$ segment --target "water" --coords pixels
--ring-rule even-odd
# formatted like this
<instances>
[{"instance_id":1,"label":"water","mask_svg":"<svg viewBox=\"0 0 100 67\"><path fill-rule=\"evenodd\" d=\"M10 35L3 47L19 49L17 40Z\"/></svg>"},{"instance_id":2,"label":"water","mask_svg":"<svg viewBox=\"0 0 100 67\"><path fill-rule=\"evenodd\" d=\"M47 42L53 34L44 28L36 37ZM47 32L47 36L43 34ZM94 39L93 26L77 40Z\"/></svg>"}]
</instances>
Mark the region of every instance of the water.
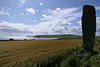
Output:
<instances>
[{"instance_id":1,"label":"water","mask_svg":"<svg viewBox=\"0 0 100 67\"><path fill-rule=\"evenodd\" d=\"M36 40L48 40L57 39L59 38L33 38Z\"/></svg>"},{"instance_id":2,"label":"water","mask_svg":"<svg viewBox=\"0 0 100 67\"><path fill-rule=\"evenodd\" d=\"M44 38L32 37L20 36L16 36L14 37L10 37L0 38L0 40L7 40L11 39L18 40L34 40L32 39L39 40L48 40L57 39L59 38Z\"/></svg>"}]
</instances>

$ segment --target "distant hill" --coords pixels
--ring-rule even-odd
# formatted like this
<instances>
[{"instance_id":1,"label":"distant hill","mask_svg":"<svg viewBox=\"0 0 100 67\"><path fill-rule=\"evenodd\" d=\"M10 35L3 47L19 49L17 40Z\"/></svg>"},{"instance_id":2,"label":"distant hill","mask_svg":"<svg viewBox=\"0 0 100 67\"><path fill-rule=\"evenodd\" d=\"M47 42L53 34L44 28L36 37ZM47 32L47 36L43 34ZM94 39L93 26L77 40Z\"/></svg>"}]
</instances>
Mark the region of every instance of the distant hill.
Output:
<instances>
[{"instance_id":1,"label":"distant hill","mask_svg":"<svg viewBox=\"0 0 100 67\"><path fill-rule=\"evenodd\" d=\"M65 34L63 35L37 35L33 37L56 37L67 36L73 36L75 35Z\"/></svg>"},{"instance_id":2,"label":"distant hill","mask_svg":"<svg viewBox=\"0 0 100 67\"><path fill-rule=\"evenodd\" d=\"M40 35L32 36L28 36L26 37L31 37L44 38L58 38L58 40L65 40L78 39L82 39L82 36L78 35L65 34L61 35ZM100 39L100 36L96 36L95 40L96 39Z\"/></svg>"},{"instance_id":3,"label":"distant hill","mask_svg":"<svg viewBox=\"0 0 100 67\"><path fill-rule=\"evenodd\" d=\"M26 36L28 37L32 37L45 38L59 38L57 39L62 40L75 39L82 39L82 36L76 35L66 34L62 34L64 35L42 35L30 36Z\"/></svg>"}]
</instances>

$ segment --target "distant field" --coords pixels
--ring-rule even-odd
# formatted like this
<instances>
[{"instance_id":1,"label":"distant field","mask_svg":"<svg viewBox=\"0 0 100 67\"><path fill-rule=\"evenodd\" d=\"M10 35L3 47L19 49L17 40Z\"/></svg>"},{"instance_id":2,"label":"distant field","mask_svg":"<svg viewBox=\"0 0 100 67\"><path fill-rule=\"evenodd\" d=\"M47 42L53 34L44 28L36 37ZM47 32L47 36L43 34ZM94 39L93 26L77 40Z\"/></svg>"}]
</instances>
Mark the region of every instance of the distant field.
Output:
<instances>
[{"instance_id":1,"label":"distant field","mask_svg":"<svg viewBox=\"0 0 100 67\"><path fill-rule=\"evenodd\" d=\"M58 53L61 53L61 51L63 48L67 50L68 49L73 48L78 45L78 46L82 44L82 40L30 40L26 41L1 41L0 44L0 67L2 67L7 64L9 63L16 62L18 60L24 59L23 60L26 58L32 57L33 56L37 56L41 54L43 54L51 52L50 56L51 54L52 56L53 51L58 50L57 54ZM46 57L50 57L48 56L50 55L46 56Z\"/></svg>"}]
</instances>

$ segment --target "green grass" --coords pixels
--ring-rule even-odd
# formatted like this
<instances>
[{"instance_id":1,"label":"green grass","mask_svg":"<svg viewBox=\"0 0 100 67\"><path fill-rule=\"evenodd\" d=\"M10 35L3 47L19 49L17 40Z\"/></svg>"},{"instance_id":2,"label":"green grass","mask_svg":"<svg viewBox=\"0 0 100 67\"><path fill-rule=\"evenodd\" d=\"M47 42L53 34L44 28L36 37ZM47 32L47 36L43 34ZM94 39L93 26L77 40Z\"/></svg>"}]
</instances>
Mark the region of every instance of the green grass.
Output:
<instances>
[{"instance_id":1,"label":"green grass","mask_svg":"<svg viewBox=\"0 0 100 67\"><path fill-rule=\"evenodd\" d=\"M100 42L99 42L96 40L94 47L94 52L89 52L85 51L81 53L80 52L82 49L79 50L79 54L78 55L74 54L73 55L68 58L70 59L66 59L63 63L64 66L62 67L100 67ZM75 52L75 51L74 50L74 52Z\"/></svg>"}]
</instances>

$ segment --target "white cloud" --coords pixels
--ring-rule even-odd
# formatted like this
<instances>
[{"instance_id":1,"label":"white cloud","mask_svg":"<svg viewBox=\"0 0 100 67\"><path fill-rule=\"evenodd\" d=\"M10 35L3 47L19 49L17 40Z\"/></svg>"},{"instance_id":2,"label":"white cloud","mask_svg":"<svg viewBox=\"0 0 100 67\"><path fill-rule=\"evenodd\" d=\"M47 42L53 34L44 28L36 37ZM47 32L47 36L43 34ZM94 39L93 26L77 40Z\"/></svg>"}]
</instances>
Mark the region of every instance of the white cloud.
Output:
<instances>
[{"instance_id":1,"label":"white cloud","mask_svg":"<svg viewBox=\"0 0 100 67\"><path fill-rule=\"evenodd\" d=\"M24 15L22 12L19 14L23 16Z\"/></svg>"},{"instance_id":2,"label":"white cloud","mask_svg":"<svg viewBox=\"0 0 100 67\"><path fill-rule=\"evenodd\" d=\"M78 27L76 26L73 27L71 22L78 23L73 21L76 20L76 19L81 17L83 15L81 14L82 12L78 10L81 8L73 8L63 9L57 8L54 10L49 10L51 9L43 10L44 14L42 14L42 17L44 17L40 19L43 21L50 22L52 23L48 25L51 25L51 30L52 28L51 32L55 34L76 34L81 35L81 28L79 25Z\"/></svg>"},{"instance_id":3,"label":"white cloud","mask_svg":"<svg viewBox=\"0 0 100 67\"><path fill-rule=\"evenodd\" d=\"M76 23L80 23L78 24L82 25L81 20L80 20Z\"/></svg>"},{"instance_id":4,"label":"white cloud","mask_svg":"<svg viewBox=\"0 0 100 67\"><path fill-rule=\"evenodd\" d=\"M14 3L17 5L21 8L26 2L26 0L18 0L19 3L15 3L15 2L13 3L13 0L12 3L14 4Z\"/></svg>"},{"instance_id":5,"label":"white cloud","mask_svg":"<svg viewBox=\"0 0 100 67\"><path fill-rule=\"evenodd\" d=\"M70 29L72 28L71 25L72 23L71 22L75 20L76 20L76 19L81 17L81 12L76 12L80 9L79 8L75 8L63 9L57 8L54 10L49 10L51 9L43 10L44 14L42 14L42 16L41 20L45 22L40 23L39 26L41 23L42 27L41 29L45 29L42 31L48 32L48 34L70 34L68 33L72 34L75 33L75 31L74 30ZM81 32L79 33L80 30L79 29L76 31L76 33L81 34ZM74 31L73 33L70 32L73 31ZM74 28L77 29L77 27ZM78 28L80 28L79 26Z\"/></svg>"},{"instance_id":6,"label":"white cloud","mask_svg":"<svg viewBox=\"0 0 100 67\"><path fill-rule=\"evenodd\" d=\"M33 20L33 22L36 22L38 20Z\"/></svg>"},{"instance_id":7,"label":"white cloud","mask_svg":"<svg viewBox=\"0 0 100 67\"><path fill-rule=\"evenodd\" d=\"M69 32L75 35L81 35L82 34L82 30L80 26L74 26L70 28L69 27L70 31Z\"/></svg>"},{"instance_id":8,"label":"white cloud","mask_svg":"<svg viewBox=\"0 0 100 67\"><path fill-rule=\"evenodd\" d=\"M56 10L49 10L51 9L45 10L43 11L46 13L41 16L44 17L40 19L43 20L54 20L66 18L68 20L66 21L71 21L76 19L77 18L81 16L81 12L78 13L74 11L76 11L80 8L76 8L62 9L62 10L59 8L54 9ZM50 15L47 15L48 14Z\"/></svg>"},{"instance_id":9,"label":"white cloud","mask_svg":"<svg viewBox=\"0 0 100 67\"><path fill-rule=\"evenodd\" d=\"M36 10L37 12L39 11L37 10Z\"/></svg>"},{"instance_id":10,"label":"white cloud","mask_svg":"<svg viewBox=\"0 0 100 67\"><path fill-rule=\"evenodd\" d=\"M97 17L96 20L96 33L99 37L100 35L100 17Z\"/></svg>"},{"instance_id":11,"label":"white cloud","mask_svg":"<svg viewBox=\"0 0 100 67\"><path fill-rule=\"evenodd\" d=\"M57 8L54 10L49 10L51 9L46 10L45 9L46 13L42 15L43 22L38 23L40 24L34 25L26 25L22 23L14 23L4 22L4 20L1 24L0 22L0 30L2 30L2 31L10 34L11 33L14 35L19 35L17 34L23 35L23 34L25 35L26 33L26 36L29 32L30 35L35 35L50 34L70 34L68 33L72 34L71 31L74 31L75 34L75 31L71 29L71 24L72 24L71 22L79 17L80 17L80 11L79 13L75 12L80 8L75 8L63 9ZM29 9L31 8L27 9L27 11L33 14L34 14L34 10L33 13L30 11L33 11ZM33 20L33 22L36 22L36 20ZM77 34L77 31L76 32Z\"/></svg>"},{"instance_id":12,"label":"white cloud","mask_svg":"<svg viewBox=\"0 0 100 67\"><path fill-rule=\"evenodd\" d=\"M21 35L21 33L24 33L22 35L26 33L29 34L31 33L31 31L27 30L32 27L32 25L24 25L23 23L9 23L9 22L2 21L2 23L0 23L0 31L2 31L5 32L10 35L11 34L12 36L16 34L20 34ZM12 35L13 34L13 35Z\"/></svg>"},{"instance_id":13,"label":"white cloud","mask_svg":"<svg viewBox=\"0 0 100 67\"><path fill-rule=\"evenodd\" d=\"M0 35L4 35L5 33L5 35L9 36L10 35L36 35L51 34L69 34L80 35L82 34L81 25L81 20L78 19L77 21L76 19L81 17L81 11L80 13L79 8L73 8L63 9L57 8L54 10L49 10L51 9L45 10L44 9L45 13L43 14L42 15L42 19L43 21L36 25L26 25L22 23L16 23L4 22L4 20L1 24L0 22L0 32L3 32L4 34L0 34ZM100 35L100 22L99 24L100 20L100 17L97 17L97 35ZM77 26L73 24L75 23L79 23L80 25L81 26ZM36 22L35 18L34 20L31 21ZM74 21L75 19L76 21L76 22Z\"/></svg>"},{"instance_id":14,"label":"white cloud","mask_svg":"<svg viewBox=\"0 0 100 67\"><path fill-rule=\"evenodd\" d=\"M0 32L3 32L1 33L0 33L0 37L9 36L23 36L32 35L36 35L51 34L68 34L81 35L82 33L81 26L71 26L71 23L70 22L66 22L66 20L57 20L53 21L49 21L41 22L40 24L36 25L26 25L22 23L11 23L3 21L2 22L1 24L0 22ZM96 34L99 35L100 35L100 22L99 24L100 20L100 17L97 17L97 30ZM78 21L79 23L81 22L79 21Z\"/></svg>"},{"instance_id":15,"label":"white cloud","mask_svg":"<svg viewBox=\"0 0 100 67\"><path fill-rule=\"evenodd\" d=\"M17 29L21 31L24 31L26 29L24 28L29 26L25 26L23 23L11 23L3 21L2 22L1 24L0 22L0 29ZM31 26L31 25L30 24L30 26Z\"/></svg>"},{"instance_id":16,"label":"white cloud","mask_svg":"<svg viewBox=\"0 0 100 67\"><path fill-rule=\"evenodd\" d=\"M2 11L5 11L4 7L2 7Z\"/></svg>"},{"instance_id":17,"label":"white cloud","mask_svg":"<svg viewBox=\"0 0 100 67\"><path fill-rule=\"evenodd\" d=\"M14 35L12 36L19 35L17 36L22 35L26 35L24 36L29 35L36 35L51 34L68 34L81 35L82 33L81 26L81 20L78 19L81 17L82 13L80 10L80 8L70 8L64 9L56 8L55 10L47 9L48 10L43 10L44 12L44 14L42 14L42 18L40 19L43 21L36 25L26 25L22 23L13 23L2 21L2 23L0 23L0 32L3 32L1 33L0 33L0 37L7 35L7 36ZM100 17L97 17L97 33L95 34L100 35L100 22L99 24L100 20ZM35 10L31 8L27 9L26 10L26 11L32 14L35 14ZM80 26L77 26L73 24L78 23L80 24ZM33 19L35 20L31 20L29 21L36 22L37 22L37 20ZM19 13L22 15L23 15L23 13ZM75 19L76 21L76 22L74 21ZM8 14L3 14L6 15Z\"/></svg>"},{"instance_id":18,"label":"white cloud","mask_svg":"<svg viewBox=\"0 0 100 67\"><path fill-rule=\"evenodd\" d=\"M6 15L10 16L10 14L8 12L0 11L1 16L2 15Z\"/></svg>"},{"instance_id":19,"label":"white cloud","mask_svg":"<svg viewBox=\"0 0 100 67\"><path fill-rule=\"evenodd\" d=\"M22 35L20 36L28 35L32 33L29 29L33 26L31 25L25 25L22 23L11 23L3 21L2 22L1 24L0 22L0 32L3 32L1 33L0 33L0 37L12 36L19 36ZM3 33L3 34L2 35L2 33ZM5 36L3 36L3 35L4 35Z\"/></svg>"},{"instance_id":20,"label":"white cloud","mask_svg":"<svg viewBox=\"0 0 100 67\"><path fill-rule=\"evenodd\" d=\"M33 8L30 8L26 9L26 11L32 14L35 14L36 13L34 9Z\"/></svg>"},{"instance_id":21,"label":"white cloud","mask_svg":"<svg viewBox=\"0 0 100 67\"><path fill-rule=\"evenodd\" d=\"M100 10L100 6L94 7L96 8L96 10Z\"/></svg>"},{"instance_id":22,"label":"white cloud","mask_svg":"<svg viewBox=\"0 0 100 67\"><path fill-rule=\"evenodd\" d=\"M24 4L26 1L27 0L17 0L21 3Z\"/></svg>"},{"instance_id":23,"label":"white cloud","mask_svg":"<svg viewBox=\"0 0 100 67\"><path fill-rule=\"evenodd\" d=\"M100 17L97 17L96 19L98 23L98 20L100 20Z\"/></svg>"}]
</instances>

